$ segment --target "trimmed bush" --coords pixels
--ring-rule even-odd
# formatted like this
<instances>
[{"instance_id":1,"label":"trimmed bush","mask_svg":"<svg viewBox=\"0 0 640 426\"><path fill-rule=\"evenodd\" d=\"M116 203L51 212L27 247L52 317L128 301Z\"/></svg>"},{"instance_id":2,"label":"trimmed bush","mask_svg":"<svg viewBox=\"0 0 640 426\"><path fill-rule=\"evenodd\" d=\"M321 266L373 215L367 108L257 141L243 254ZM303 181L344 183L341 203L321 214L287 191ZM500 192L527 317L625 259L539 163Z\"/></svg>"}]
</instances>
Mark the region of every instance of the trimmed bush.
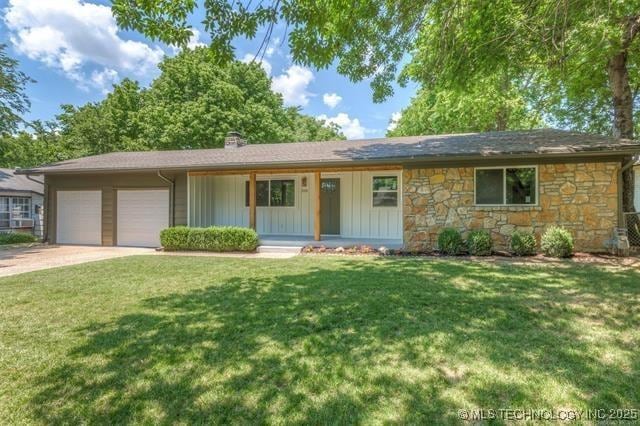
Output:
<instances>
[{"instance_id":1,"label":"trimmed bush","mask_svg":"<svg viewBox=\"0 0 640 426\"><path fill-rule=\"evenodd\" d=\"M463 251L464 247L464 242L460 232L456 229L452 228L445 228L440 231L438 238L438 248L441 253L448 255L458 255Z\"/></svg>"},{"instance_id":2,"label":"trimmed bush","mask_svg":"<svg viewBox=\"0 0 640 426\"><path fill-rule=\"evenodd\" d=\"M38 241L34 235L26 233L15 233L0 233L0 245L16 244L23 243L30 243Z\"/></svg>"},{"instance_id":3,"label":"trimmed bush","mask_svg":"<svg viewBox=\"0 0 640 426\"><path fill-rule=\"evenodd\" d=\"M471 255L480 256L489 256L492 252L493 242L489 233L485 230L474 230L469 232L467 239L467 249Z\"/></svg>"},{"instance_id":4,"label":"trimmed bush","mask_svg":"<svg viewBox=\"0 0 640 426\"><path fill-rule=\"evenodd\" d=\"M534 233L528 233L519 231L515 231L511 237L510 245L511 251L514 255L519 256L530 256L536 254L536 241Z\"/></svg>"},{"instance_id":5,"label":"trimmed bush","mask_svg":"<svg viewBox=\"0 0 640 426\"><path fill-rule=\"evenodd\" d=\"M546 230L541 239L541 249L545 256L563 258L569 257L572 255L574 246L572 234L569 231L561 227L553 226Z\"/></svg>"},{"instance_id":6,"label":"trimmed bush","mask_svg":"<svg viewBox=\"0 0 640 426\"><path fill-rule=\"evenodd\" d=\"M216 252L239 251L254 251L258 245L258 234L253 230L248 228L236 227L222 227L194 228L179 226L165 229L161 232L160 237L161 243L165 250L174 251L178 250L193 251L212 251Z\"/></svg>"}]
</instances>

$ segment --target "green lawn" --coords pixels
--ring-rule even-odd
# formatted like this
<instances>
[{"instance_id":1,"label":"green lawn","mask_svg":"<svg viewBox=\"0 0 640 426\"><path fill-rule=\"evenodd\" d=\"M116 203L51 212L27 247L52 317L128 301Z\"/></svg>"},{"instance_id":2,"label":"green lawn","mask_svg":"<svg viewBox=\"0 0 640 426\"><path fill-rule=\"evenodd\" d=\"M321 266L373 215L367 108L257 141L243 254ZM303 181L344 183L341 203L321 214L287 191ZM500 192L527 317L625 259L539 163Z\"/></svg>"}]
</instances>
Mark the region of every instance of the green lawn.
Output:
<instances>
[{"instance_id":1,"label":"green lawn","mask_svg":"<svg viewBox=\"0 0 640 426\"><path fill-rule=\"evenodd\" d=\"M640 408L640 272L579 266L509 267L462 261L327 257L309 256L285 260L152 256L139 256L27 274L0 280L0 423L226 423L383 423L456 422L458 408Z\"/></svg>"}]
</instances>

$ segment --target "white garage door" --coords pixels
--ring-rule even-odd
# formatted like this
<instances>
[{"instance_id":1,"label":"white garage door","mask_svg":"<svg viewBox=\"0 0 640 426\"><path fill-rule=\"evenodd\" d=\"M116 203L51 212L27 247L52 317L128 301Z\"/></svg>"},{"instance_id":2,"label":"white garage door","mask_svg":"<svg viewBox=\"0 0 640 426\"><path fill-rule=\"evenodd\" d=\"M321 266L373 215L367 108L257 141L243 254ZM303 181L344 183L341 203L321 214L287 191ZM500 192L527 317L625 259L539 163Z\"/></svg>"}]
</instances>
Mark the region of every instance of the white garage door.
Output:
<instances>
[{"instance_id":1,"label":"white garage door","mask_svg":"<svg viewBox=\"0 0 640 426\"><path fill-rule=\"evenodd\" d=\"M81 244L100 245L102 242L102 236L101 191L57 191L57 202L56 237L57 243L65 244Z\"/></svg>"},{"instance_id":2,"label":"white garage door","mask_svg":"<svg viewBox=\"0 0 640 426\"><path fill-rule=\"evenodd\" d=\"M117 190L117 244L123 246L160 247L160 231L168 227L169 221L169 190Z\"/></svg>"}]
</instances>

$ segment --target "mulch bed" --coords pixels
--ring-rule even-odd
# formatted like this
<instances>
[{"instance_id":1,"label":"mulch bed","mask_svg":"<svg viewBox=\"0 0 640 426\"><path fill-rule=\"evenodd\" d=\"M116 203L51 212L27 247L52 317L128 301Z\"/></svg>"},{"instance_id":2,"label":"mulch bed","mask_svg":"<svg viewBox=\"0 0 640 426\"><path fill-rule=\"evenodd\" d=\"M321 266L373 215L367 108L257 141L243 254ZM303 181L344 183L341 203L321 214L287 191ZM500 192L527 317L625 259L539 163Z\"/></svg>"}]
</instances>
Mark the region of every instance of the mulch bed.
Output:
<instances>
[{"instance_id":1,"label":"mulch bed","mask_svg":"<svg viewBox=\"0 0 640 426\"><path fill-rule=\"evenodd\" d=\"M576 252L571 258L563 259L545 257L541 254L524 257L515 256L505 251L496 251L490 256L473 256L469 255L451 256L442 254L436 251L426 252L419 252L380 248L364 245L358 246L331 248L320 245L318 246L307 246L302 249L302 254L311 255L367 256L391 257L407 257L431 259L457 259L465 261L483 261L491 263L530 264L569 264L573 263L640 268L640 255L636 253L627 257L619 257L604 253L590 253Z\"/></svg>"}]
</instances>

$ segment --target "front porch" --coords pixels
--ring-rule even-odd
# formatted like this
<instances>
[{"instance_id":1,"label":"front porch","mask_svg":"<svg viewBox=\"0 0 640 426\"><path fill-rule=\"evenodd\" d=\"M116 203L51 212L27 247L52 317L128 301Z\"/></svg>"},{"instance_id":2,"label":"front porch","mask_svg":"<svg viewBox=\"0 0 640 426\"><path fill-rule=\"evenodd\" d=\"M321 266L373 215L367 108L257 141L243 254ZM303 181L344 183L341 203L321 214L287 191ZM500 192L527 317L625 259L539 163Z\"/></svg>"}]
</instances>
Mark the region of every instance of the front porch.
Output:
<instances>
[{"instance_id":1,"label":"front porch","mask_svg":"<svg viewBox=\"0 0 640 426\"><path fill-rule=\"evenodd\" d=\"M307 245L323 245L328 248L368 245L374 247L401 248L403 244L402 185L402 168L395 166L340 169L281 169L250 171L206 171L190 172L188 176L188 224L195 227L218 226L241 226L254 228L261 237L261 245L277 247L303 247Z\"/></svg>"}]
</instances>

